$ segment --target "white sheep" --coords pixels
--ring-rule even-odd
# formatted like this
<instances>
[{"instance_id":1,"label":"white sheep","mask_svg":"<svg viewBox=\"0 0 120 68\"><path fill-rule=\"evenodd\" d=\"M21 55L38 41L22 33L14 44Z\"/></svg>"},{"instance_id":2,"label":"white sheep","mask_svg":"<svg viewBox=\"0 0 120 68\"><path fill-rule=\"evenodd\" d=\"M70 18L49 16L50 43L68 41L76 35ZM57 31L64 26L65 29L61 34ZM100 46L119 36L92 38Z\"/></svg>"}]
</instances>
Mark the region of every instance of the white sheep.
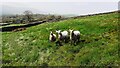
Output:
<instances>
[{"instance_id":1,"label":"white sheep","mask_svg":"<svg viewBox=\"0 0 120 68\"><path fill-rule=\"evenodd\" d=\"M68 32L69 31L62 31L61 33L61 30L59 30L55 32L58 33L58 39L65 42L68 42L69 37Z\"/></svg>"},{"instance_id":2,"label":"white sheep","mask_svg":"<svg viewBox=\"0 0 120 68\"><path fill-rule=\"evenodd\" d=\"M69 30L70 32L70 37L71 43L74 43L75 44L79 42L80 40L80 31Z\"/></svg>"},{"instance_id":3,"label":"white sheep","mask_svg":"<svg viewBox=\"0 0 120 68\"><path fill-rule=\"evenodd\" d=\"M52 30L50 33L49 40L52 42L56 41L56 36L57 35L53 34Z\"/></svg>"}]
</instances>

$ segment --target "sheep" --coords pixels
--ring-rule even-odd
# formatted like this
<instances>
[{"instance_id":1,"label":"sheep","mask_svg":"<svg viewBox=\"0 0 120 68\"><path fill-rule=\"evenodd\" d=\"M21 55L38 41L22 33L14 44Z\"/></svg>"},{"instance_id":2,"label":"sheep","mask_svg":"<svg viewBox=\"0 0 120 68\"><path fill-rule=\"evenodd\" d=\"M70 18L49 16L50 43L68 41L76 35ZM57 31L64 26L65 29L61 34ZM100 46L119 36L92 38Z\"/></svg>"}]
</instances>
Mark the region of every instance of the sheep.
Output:
<instances>
[{"instance_id":1,"label":"sheep","mask_svg":"<svg viewBox=\"0 0 120 68\"><path fill-rule=\"evenodd\" d=\"M55 32L58 33L58 39L61 41L65 41L63 42L67 43L69 38L68 33L68 31L62 31L61 33L61 30L59 30Z\"/></svg>"},{"instance_id":2,"label":"sheep","mask_svg":"<svg viewBox=\"0 0 120 68\"><path fill-rule=\"evenodd\" d=\"M52 30L50 33L49 40L52 42L56 41L56 36L57 35L53 34Z\"/></svg>"},{"instance_id":3,"label":"sheep","mask_svg":"<svg viewBox=\"0 0 120 68\"><path fill-rule=\"evenodd\" d=\"M70 35L71 45L72 43L77 44L80 40L80 31L68 30L70 31Z\"/></svg>"}]
</instances>

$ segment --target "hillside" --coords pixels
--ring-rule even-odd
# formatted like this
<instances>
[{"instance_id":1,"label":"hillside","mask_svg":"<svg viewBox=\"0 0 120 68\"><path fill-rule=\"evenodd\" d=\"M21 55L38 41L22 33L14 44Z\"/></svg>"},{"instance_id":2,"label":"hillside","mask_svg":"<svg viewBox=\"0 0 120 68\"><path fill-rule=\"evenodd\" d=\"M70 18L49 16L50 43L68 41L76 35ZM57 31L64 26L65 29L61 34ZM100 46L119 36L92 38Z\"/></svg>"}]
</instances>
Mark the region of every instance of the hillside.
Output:
<instances>
[{"instance_id":1,"label":"hillside","mask_svg":"<svg viewBox=\"0 0 120 68\"><path fill-rule=\"evenodd\" d=\"M108 14L104 14L86 17L83 17L75 19L71 19L57 22L49 23L45 23L35 26L25 29L27 30L16 32L4 32L0 33L2 34L2 61L4 66L22 66L26 65L31 66L43 65L54 66L85 66L83 65L90 66L102 66L106 65L113 66L118 66L120 62L119 60L118 53L118 13L112 13ZM72 29L79 30L81 33L81 40L85 40L83 41L81 41L78 45L74 46L75 45L70 45L70 43L63 43L63 46L59 46L54 43L49 42L48 37L49 39L49 32L52 31L59 30L59 29L63 30L67 30Z\"/></svg>"}]
</instances>

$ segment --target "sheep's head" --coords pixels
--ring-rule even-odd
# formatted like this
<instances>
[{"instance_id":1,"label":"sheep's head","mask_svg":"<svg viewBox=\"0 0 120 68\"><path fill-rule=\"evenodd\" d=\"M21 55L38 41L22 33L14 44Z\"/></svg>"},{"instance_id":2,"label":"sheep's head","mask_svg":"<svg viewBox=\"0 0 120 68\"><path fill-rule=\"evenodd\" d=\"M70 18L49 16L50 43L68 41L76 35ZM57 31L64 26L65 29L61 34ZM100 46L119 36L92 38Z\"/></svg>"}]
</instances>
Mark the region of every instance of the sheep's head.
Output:
<instances>
[{"instance_id":1,"label":"sheep's head","mask_svg":"<svg viewBox=\"0 0 120 68\"><path fill-rule=\"evenodd\" d=\"M57 32L58 34L59 39L61 36L61 30L56 30L56 34Z\"/></svg>"},{"instance_id":2,"label":"sheep's head","mask_svg":"<svg viewBox=\"0 0 120 68\"><path fill-rule=\"evenodd\" d=\"M50 34L53 34L52 30L51 32L50 30Z\"/></svg>"},{"instance_id":3,"label":"sheep's head","mask_svg":"<svg viewBox=\"0 0 120 68\"><path fill-rule=\"evenodd\" d=\"M62 31L60 30L56 30L56 33L60 33Z\"/></svg>"},{"instance_id":4,"label":"sheep's head","mask_svg":"<svg viewBox=\"0 0 120 68\"><path fill-rule=\"evenodd\" d=\"M69 32L72 33L74 31L70 29L69 28Z\"/></svg>"}]
</instances>

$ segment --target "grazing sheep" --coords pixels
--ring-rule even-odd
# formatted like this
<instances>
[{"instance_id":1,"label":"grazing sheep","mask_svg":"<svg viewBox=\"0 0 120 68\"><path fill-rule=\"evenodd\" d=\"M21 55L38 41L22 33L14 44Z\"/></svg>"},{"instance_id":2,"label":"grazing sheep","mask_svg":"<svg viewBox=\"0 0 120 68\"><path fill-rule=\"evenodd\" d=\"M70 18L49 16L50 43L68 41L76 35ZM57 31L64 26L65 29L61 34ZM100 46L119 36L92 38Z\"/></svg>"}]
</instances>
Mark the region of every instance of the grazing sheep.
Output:
<instances>
[{"instance_id":1,"label":"grazing sheep","mask_svg":"<svg viewBox=\"0 0 120 68\"><path fill-rule=\"evenodd\" d=\"M70 36L71 44L74 43L75 44L79 42L80 40L80 31L69 30L70 32Z\"/></svg>"},{"instance_id":2,"label":"grazing sheep","mask_svg":"<svg viewBox=\"0 0 120 68\"><path fill-rule=\"evenodd\" d=\"M50 33L49 40L52 42L56 41L56 36L57 35L53 34L52 30Z\"/></svg>"},{"instance_id":3,"label":"grazing sheep","mask_svg":"<svg viewBox=\"0 0 120 68\"><path fill-rule=\"evenodd\" d=\"M66 43L67 43L69 38L68 33L68 31L65 31L61 32L61 30L59 30L55 32L58 33L58 39L65 42Z\"/></svg>"}]
</instances>

